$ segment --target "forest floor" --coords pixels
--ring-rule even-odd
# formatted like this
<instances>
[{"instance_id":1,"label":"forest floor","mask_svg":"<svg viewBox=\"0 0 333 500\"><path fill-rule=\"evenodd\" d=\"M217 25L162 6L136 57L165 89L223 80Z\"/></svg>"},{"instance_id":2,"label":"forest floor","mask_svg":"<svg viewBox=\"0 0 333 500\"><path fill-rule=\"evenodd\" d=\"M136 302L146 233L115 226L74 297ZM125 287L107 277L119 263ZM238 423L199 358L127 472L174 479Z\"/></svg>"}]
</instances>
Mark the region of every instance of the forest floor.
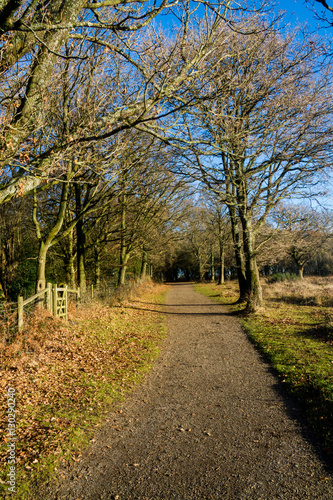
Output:
<instances>
[{"instance_id":1,"label":"forest floor","mask_svg":"<svg viewBox=\"0 0 333 500\"><path fill-rule=\"evenodd\" d=\"M283 384L251 343L239 324L238 320L227 308L196 292L191 284L174 284L168 293L166 306L162 306L167 318L168 335L164 340L160 357L142 384L138 386L115 411L110 411L89 445L75 463L64 465L59 471L58 479L37 492L34 499L63 500L93 500L97 499L130 500L201 500L205 499L320 500L333 499L333 476L329 466L317 452L312 435L303 419L303 411L297 399L288 395ZM155 305L137 299L128 305L129 310L157 312Z\"/></svg>"},{"instance_id":2,"label":"forest floor","mask_svg":"<svg viewBox=\"0 0 333 500\"><path fill-rule=\"evenodd\" d=\"M68 323L50 315L45 310L37 308L30 317L26 314L24 330L9 339L4 334L0 347L0 384L2 397L0 407L0 498L14 498L21 500L36 497L31 492L39 485L55 476L61 464L79 461L82 449L93 439L97 427L106 420L109 412L137 384L142 380L159 353L159 346L166 332L164 316L159 312L159 305L165 301L166 285L149 282L129 285L98 300L83 302L77 306L72 303ZM150 304L150 311L129 307L132 298ZM6 325L0 324L6 333Z\"/></svg>"}]
</instances>

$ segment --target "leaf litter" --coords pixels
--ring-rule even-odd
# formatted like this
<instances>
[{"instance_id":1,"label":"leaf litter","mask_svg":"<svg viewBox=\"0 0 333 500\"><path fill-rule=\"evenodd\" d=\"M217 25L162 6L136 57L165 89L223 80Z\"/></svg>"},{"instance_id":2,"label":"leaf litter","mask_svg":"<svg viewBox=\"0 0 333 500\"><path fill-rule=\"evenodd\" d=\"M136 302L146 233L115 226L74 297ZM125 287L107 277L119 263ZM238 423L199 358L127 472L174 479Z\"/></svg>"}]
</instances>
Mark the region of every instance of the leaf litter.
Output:
<instances>
[{"instance_id":1,"label":"leaf litter","mask_svg":"<svg viewBox=\"0 0 333 500\"><path fill-rule=\"evenodd\" d=\"M3 396L0 412L1 427L0 432L0 462L0 490L5 494L9 437L8 433L7 396L8 387L15 388L16 443L15 456L18 481L22 484L31 482L33 472L35 480L54 467L57 461L80 460L80 448L90 440L93 429L107 412L113 400L122 396L140 377L140 373L145 370L154 356L164 332L161 314L156 314L158 302L167 289L165 285L144 284L138 291L135 299L140 298L140 305L130 300L125 300L117 307L96 302L89 306L71 307L67 324L56 318L49 316L46 311L39 309L21 334L10 345L0 344L1 368L0 384Z\"/></svg>"}]
</instances>

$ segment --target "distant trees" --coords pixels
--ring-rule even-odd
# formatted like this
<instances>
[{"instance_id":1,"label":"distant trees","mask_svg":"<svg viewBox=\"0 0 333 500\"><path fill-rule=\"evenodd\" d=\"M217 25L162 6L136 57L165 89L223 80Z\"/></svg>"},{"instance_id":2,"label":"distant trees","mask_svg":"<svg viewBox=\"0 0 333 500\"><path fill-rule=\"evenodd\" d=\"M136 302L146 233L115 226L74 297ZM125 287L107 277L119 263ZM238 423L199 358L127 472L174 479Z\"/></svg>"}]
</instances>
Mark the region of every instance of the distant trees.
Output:
<instances>
[{"instance_id":1,"label":"distant trees","mask_svg":"<svg viewBox=\"0 0 333 500\"><path fill-rule=\"evenodd\" d=\"M19 291L13 286L18 269L22 272L19 264L28 257L32 247L35 243L33 236L33 229L29 215L29 205L26 200L18 199L20 200L13 200L5 206L0 206L0 300L12 292L15 294Z\"/></svg>"},{"instance_id":2,"label":"distant trees","mask_svg":"<svg viewBox=\"0 0 333 500\"><path fill-rule=\"evenodd\" d=\"M159 143L153 139L137 134L132 134L133 143L128 149L127 153L123 155L120 161L117 186L118 196L118 211L117 215L118 225L113 237L117 237L119 242L119 254L120 258L118 282L119 286L124 284L128 261L133 254L139 252L143 259L141 272L144 276L149 252L155 246L151 239L154 234L156 239L155 243L158 247L159 234L163 233L164 226L169 225L170 232L172 232L172 223L177 220L177 207L184 194L184 183L166 169L166 165L169 159L167 153Z\"/></svg>"},{"instance_id":3,"label":"distant trees","mask_svg":"<svg viewBox=\"0 0 333 500\"><path fill-rule=\"evenodd\" d=\"M218 284L223 284L225 280L225 261L226 253L230 246L231 234L230 222L227 213L227 207L214 197L208 197L206 202L210 215L211 232L212 232L215 242L215 246L217 249L217 264L219 268L218 277ZM214 265L214 255L212 250L212 265ZM214 281L214 274L212 271L212 278ZM211 248L215 248L213 244Z\"/></svg>"},{"instance_id":4,"label":"distant trees","mask_svg":"<svg viewBox=\"0 0 333 500\"><path fill-rule=\"evenodd\" d=\"M185 224L184 231L186 239L188 240L195 256L198 268L198 277L199 281L203 281L205 273L209 272L211 261L213 241L210 225L209 216L205 206L201 204L194 206L189 212Z\"/></svg>"},{"instance_id":5,"label":"distant trees","mask_svg":"<svg viewBox=\"0 0 333 500\"><path fill-rule=\"evenodd\" d=\"M182 217L179 221L178 236L173 253L169 252L169 258L164 268L164 273L167 279L171 281L179 280L215 281L216 278L219 284L223 284L225 277L225 263L226 255L228 258L228 273L230 278L230 247L229 243L230 237L230 226L229 221L225 218L224 208L214 203L206 197L198 199L187 200Z\"/></svg>"},{"instance_id":6,"label":"distant trees","mask_svg":"<svg viewBox=\"0 0 333 500\"><path fill-rule=\"evenodd\" d=\"M303 279L304 270L305 266L319 254L328 244L333 242L333 225L331 215L323 210L319 212L304 206L298 205L286 205L281 207L277 213L276 218L279 224L279 238L284 240L286 254L290 256L297 269L299 277Z\"/></svg>"}]
</instances>

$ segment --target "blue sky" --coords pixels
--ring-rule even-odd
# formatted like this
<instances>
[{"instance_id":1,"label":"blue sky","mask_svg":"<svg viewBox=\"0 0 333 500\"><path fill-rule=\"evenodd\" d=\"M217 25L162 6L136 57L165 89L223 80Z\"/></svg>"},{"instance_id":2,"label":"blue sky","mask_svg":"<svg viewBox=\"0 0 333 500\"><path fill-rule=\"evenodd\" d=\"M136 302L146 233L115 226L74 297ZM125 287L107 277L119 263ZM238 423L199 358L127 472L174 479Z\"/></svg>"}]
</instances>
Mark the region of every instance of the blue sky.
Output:
<instances>
[{"instance_id":1,"label":"blue sky","mask_svg":"<svg viewBox=\"0 0 333 500\"><path fill-rule=\"evenodd\" d=\"M320 32L324 37L327 33L327 37L332 29L332 28L325 29L324 23L317 20L312 10L311 9L311 5L303 0L280 0L275 2L274 1L277 10L282 10L286 11L286 19L293 25L300 23L304 24L307 23L311 29L315 30L316 28L320 28ZM320 13L322 8L318 2L316 8L317 12Z\"/></svg>"},{"instance_id":2,"label":"blue sky","mask_svg":"<svg viewBox=\"0 0 333 500\"><path fill-rule=\"evenodd\" d=\"M329 39L333 37L333 27L330 28L324 27L324 23L317 20L314 14L304 0L276 0L270 3L274 8L276 12L285 11L285 16L283 22L281 22L281 28L284 24L288 24L291 28L300 24L305 27L306 24L309 31L315 31L319 29L318 33L320 37ZM319 198L320 203L333 210L333 182L331 176L331 183L327 182L325 186L328 192L327 198ZM168 23L168 16L162 20L162 24L167 25ZM251 1L244 0L244 3L238 1L237 3L247 4L250 5ZM256 5L262 4L262 0L254 0ZM317 11L320 12L320 6L318 3ZM317 203L313 202L314 206Z\"/></svg>"},{"instance_id":3,"label":"blue sky","mask_svg":"<svg viewBox=\"0 0 333 500\"><path fill-rule=\"evenodd\" d=\"M291 21L294 22L300 21L303 22L307 21L312 24L315 23L312 12L306 7L304 0L282 0L275 2L277 7L287 12L287 17L291 16Z\"/></svg>"},{"instance_id":4,"label":"blue sky","mask_svg":"<svg viewBox=\"0 0 333 500\"><path fill-rule=\"evenodd\" d=\"M276 7L274 8L278 11L282 10L286 11L285 22L288 22L292 27L300 24L304 25L307 24L309 30L314 31L319 28L318 34L323 38L327 38L328 39L333 37L333 27L328 27L322 22L316 19L314 13L310 9L311 5L306 4L304 0L280 0L275 2ZM331 182L326 184L326 188L329 194L324 198L319 198L319 201L328 208L333 209L333 187L332 176L331 178ZM321 7L318 3L316 6L318 14L321 10Z\"/></svg>"}]
</instances>

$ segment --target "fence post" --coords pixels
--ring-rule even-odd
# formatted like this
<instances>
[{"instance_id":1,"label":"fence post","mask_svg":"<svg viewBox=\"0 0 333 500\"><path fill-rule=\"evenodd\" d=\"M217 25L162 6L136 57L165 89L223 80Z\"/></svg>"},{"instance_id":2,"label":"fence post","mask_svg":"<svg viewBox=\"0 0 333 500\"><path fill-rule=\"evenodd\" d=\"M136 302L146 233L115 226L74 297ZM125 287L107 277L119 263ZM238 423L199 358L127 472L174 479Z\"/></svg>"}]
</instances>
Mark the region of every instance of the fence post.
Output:
<instances>
[{"instance_id":1,"label":"fence post","mask_svg":"<svg viewBox=\"0 0 333 500\"><path fill-rule=\"evenodd\" d=\"M52 315L52 283L47 283L47 311L51 313Z\"/></svg>"},{"instance_id":2,"label":"fence post","mask_svg":"<svg viewBox=\"0 0 333 500\"><path fill-rule=\"evenodd\" d=\"M23 328L23 321L24 323L23 316L23 296L19 296L18 299L18 331L21 332Z\"/></svg>"},{"instance_id":3,"label":"fence post","mask_svg":"<svg viewBox=\"0 0 333 500\"><path fill-rule=\"evenodd\" d=\"M94 286L92 283L91 288L91 300L93 300L94 296Z\"/></svg>"}]
</instances>

